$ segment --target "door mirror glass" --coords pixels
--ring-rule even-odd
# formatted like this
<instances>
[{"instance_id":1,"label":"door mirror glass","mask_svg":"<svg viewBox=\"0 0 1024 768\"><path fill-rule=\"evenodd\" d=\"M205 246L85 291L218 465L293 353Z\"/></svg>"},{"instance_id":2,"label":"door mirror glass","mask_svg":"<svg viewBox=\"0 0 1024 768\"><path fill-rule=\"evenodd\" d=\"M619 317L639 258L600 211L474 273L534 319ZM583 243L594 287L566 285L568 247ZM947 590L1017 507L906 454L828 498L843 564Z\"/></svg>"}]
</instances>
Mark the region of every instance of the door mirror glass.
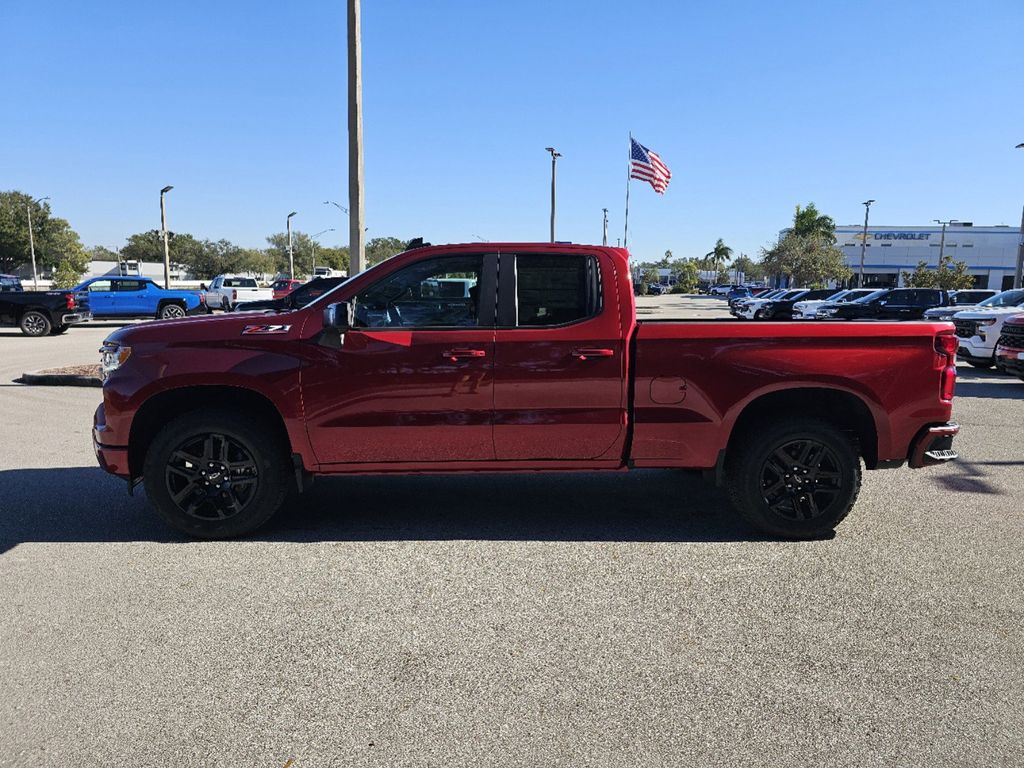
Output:
<instances>
[{"instance_id":1,"label":"door mirror glass","mask_svg":"<svg viewBox=\"0 0 1024 768\"><path fill-rule=\"evenodd\" d=\"M351 302L344 301L328 305L324 310L323 319L324 327L333 329L343 333L350 329L355 323L355 305Z\"/></svg>"}]
</instances>

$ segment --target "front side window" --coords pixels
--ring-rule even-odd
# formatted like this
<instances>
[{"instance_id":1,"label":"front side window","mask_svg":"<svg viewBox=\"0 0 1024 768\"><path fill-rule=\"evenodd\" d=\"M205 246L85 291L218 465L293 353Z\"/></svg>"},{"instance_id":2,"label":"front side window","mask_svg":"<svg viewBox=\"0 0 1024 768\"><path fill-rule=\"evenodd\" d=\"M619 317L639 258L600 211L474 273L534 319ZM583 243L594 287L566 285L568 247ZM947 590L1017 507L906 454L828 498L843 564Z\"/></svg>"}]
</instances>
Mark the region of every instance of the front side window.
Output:
<instances>
[{"instance_id":1,"label":"front side window","mask_svg":"<svg viewBox=\"0 0 1024 768\"><path fill-rule=\"evenodd\" d=\"M592 256L574 255L525 254L516 257L517 326L528 327L565 325L598 315L601 303L600 281L596 260Z\"/></svg>"},{"instance_id":2,"label":"front side window","mask_svg":"<svg viewBox=\"0 0 1024 768\"><path fill-rule=\"evenodd\" d=\"M88 290L90 293L111 292L113 289L112 280L98 280L88 285Z\"/></svg>"},{"instance_id":3,"label":"front side window","mask_svg":"<svg viewBox=\"0 0 1024 768\"><path fill-rule=\"evenodd\" d=\"M355 299L355 328L445 328L476 327L480 326L480 281L483 268L483 255L435 257L414 263L399 270L361 292Z\"/></svg>"}]
</instances>

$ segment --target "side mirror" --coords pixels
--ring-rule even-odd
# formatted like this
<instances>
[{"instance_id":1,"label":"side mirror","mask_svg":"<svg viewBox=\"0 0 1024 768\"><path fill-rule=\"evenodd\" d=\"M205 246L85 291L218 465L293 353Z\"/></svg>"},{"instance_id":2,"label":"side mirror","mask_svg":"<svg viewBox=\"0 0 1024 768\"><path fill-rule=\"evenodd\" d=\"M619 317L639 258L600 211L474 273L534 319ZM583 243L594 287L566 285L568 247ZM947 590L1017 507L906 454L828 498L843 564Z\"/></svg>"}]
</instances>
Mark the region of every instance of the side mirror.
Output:
<instances>
[{"instance_id":1,"label":"side mirror","mask_svg":"<svg viewBox=\"0 0 1024 768\"><path fill-rule=\"evenodd\" d=\"M325 328L330 328L336 330L340 333L344 333L355 325L355 304L352 302L343 301L328 305L323 312L323 323Z\"/></svg>"}]
</instances>

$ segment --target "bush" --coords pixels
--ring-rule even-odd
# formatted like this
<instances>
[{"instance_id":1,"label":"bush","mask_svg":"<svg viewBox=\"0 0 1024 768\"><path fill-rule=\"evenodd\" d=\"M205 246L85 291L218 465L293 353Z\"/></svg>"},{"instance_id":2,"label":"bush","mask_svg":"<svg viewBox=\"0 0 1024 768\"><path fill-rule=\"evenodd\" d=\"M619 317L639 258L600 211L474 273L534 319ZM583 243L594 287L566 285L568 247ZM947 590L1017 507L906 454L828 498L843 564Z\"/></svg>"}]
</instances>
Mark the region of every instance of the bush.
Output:
<instances>
[{"instance_id":1,"label":"bush","mask_svg":"<svg viewBox=\"0 0 1024 768\"><path fill-rule=\"evenodd\" d=\"M685 294L693 292L688 290L688 286L681 283L676 283L671 287L670 294Z\"/></svg>"}]
</instances>

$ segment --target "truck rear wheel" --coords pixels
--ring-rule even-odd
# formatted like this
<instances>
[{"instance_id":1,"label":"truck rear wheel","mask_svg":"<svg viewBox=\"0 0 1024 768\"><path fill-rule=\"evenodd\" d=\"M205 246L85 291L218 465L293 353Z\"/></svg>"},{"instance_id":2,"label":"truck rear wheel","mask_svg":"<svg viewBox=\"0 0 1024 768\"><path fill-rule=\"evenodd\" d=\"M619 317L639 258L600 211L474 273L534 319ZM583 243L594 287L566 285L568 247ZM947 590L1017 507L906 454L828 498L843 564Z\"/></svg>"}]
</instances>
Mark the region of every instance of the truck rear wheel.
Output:
<instances>
[{"instance_id":1,"label":"truck rear wheel","mask_svg":"<svg viewBox=\"0 0 1024 768\"><path fill-rule=\"evenodd\" d=\"M167 303L161 307L158 313L158 319L176 319L185 317L186 313L185 308L176 303Z\"/></svg>"},{"instance_id":2,"label":"truck rear wheel","mask_svg":"<svg viewBox=\"0 0 1024 768\"><path fill-rule=\"evenodd\" d=\"M36 310L29 310L22 315L19 326L23 334L33 337L39 337L49 335L52 329L52 324L50 320L44 312Z\"/></svg>"},{"instance_id":3,"label":"truck rear wheel","mask_svg":"<svg viewBox=\"0 0 1024 768\"><path fill-rule=\"evenodd\" d=\"M747 434L726 463L727 492L736 511L753 526L772 535L795 539L816 538L828 533L847 516L857 498L861 483L861 461L850 439L828 422L819 419L799 418L777 423Z\"/></svg>"},{"instance_id":4,"label":"truck rear wheel","mask_svg":"<svg viewBox=\"0 0 1024 768\"><path fill-rule=\"evenodd\" d=\"M146 455L144 466L144 479L147 495L166 522L188 535L209 539L229 538L253 532L268 521L281 506L291 485L287 450L269 431L234 414L219 410L201 410L184 414L166 425L156 436Z\"/></svg>"}]
</instances>

